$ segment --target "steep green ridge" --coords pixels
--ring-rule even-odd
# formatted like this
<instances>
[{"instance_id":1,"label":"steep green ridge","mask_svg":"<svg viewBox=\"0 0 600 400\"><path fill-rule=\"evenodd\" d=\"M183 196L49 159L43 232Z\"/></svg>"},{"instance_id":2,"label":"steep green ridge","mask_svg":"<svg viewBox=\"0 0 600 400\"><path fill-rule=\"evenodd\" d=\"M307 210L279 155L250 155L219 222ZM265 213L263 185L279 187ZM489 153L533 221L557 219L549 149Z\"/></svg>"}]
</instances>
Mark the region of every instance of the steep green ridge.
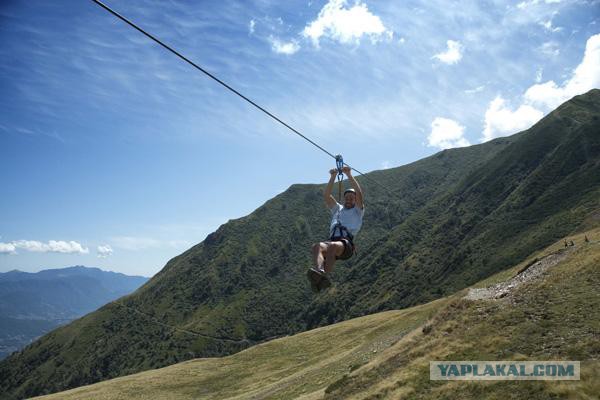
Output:
<instances>
[{"instance_id":1,"label":"steep green ridge","mask_svg":"<svg viewBox=\"0 0 600 400\"><path fill-rule=\"evenodd\" d=\"M402 310L388 311L357 318L258 345L229 357L197 359L167 367L107 381L48 396L42 399L85 400L140 399L144 398L178 400L191 399L363 399L549 399L553 398L592 399L600 390L600 346L596 338L600 328L600 228L586 233L590 242L584 242L584 235L571 237L577 245L564 249L560 242L532 256L510 269L495 275L475 286L485 287L517 277L523 282L499 298L477 299L465 298L466 290L432 302ZM429 380L429 360L581 360L581 381L446 382ZM546 265L544 273L523 278L525 266L536 269L535 258Z\"/></svg>"},{"instance_id":2,"label":"steep green ridge","mask_svg":"<svg viewBox=\"0 0 600 400\"><path fill-rule=\"evenodd\" d=\"M4 397L18 397L49 393L198 357L230 354L274 336L281 336L375 312L424 303L461 289L512 265L533 252L600 218L600 90L594 90L568 101L529 130L472 147L448 150L405 166L369 174L398 194L393 196L367 180L360 180L366 191L365 225L358 238L359 255L337 268L334 289L314 297L305 283L304 271L310 265L309 244L326 236L329 216L322 203L323 185L294 185L244 218L229 221L199 244L169 261L162 271L132 295L126 297L53 332L0 363L0 390Z\"/></svg>"}]
</instances>

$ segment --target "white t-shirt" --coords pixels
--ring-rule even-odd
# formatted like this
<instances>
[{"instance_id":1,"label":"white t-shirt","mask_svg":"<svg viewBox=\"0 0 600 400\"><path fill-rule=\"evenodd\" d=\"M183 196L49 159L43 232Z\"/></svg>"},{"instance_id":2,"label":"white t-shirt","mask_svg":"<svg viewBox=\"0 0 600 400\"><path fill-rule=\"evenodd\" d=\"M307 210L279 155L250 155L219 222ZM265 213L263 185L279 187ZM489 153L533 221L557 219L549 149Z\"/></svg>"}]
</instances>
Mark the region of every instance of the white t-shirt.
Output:
<instances>
[{"instance_id":1,"label":"white t-shirt","mask_svg":"<svg viewBox=\"0 0 600 400\"><path fill-rule=\"evenodd\" d=\"M338 222L347 228L350 233L354 236L358 233L362 225L362 219L364 215L364 208L361 208L356 205L351 208L346 208L342 205L336 202L336 204L329 210L332 214L332 220L330 226L330 237L333 233L333 229ZM339 235L339 230L336 230L336 235Z\"/></svg>"}]
</instances>

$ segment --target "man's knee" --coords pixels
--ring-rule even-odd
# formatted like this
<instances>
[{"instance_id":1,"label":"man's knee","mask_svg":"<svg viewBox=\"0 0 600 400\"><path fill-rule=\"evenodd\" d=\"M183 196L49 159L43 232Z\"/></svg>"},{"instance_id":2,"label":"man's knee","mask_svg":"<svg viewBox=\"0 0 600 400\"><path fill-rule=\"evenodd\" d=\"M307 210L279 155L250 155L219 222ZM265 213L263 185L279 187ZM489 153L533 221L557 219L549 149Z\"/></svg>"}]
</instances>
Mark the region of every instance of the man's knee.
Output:
<instances>
[{"instance_id":1,"label":"man's knee","mask_svg":"<svg viewBox=\"0 0 600 400\"><path fill-rule=\"evenodd\" d=\"M338 256L342 254L344 250L344 244L341 242L336 241L334 242L330 242L327 248L327 252L330 254L334 254L334 255Z\"/></svg>"},{"instance_id":2,"label":"man's knee","mask_svg":"<svg viewBox=\"0 0 600 400\"><path fill-rule=\"evenodd\" d=\"M321 242L317 242L312 245L312 250L315 251L322 251L324 249L323 245L325 245Z\"/></svg>"}]
</instances>

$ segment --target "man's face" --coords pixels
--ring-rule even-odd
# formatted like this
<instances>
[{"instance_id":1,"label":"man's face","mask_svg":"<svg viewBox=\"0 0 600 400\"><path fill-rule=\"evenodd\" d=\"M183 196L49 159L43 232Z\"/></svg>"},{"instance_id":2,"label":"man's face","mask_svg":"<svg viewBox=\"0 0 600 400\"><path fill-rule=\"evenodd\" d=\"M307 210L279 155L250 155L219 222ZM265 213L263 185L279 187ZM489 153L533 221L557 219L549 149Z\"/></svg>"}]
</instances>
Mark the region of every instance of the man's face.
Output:
<instances>
[{"instance_id":1,"label":"man's face","mask_svg":"<svg viewBox=\"0 0 600 400\"><path fill-rule=\"evenodd\" d=\"M355 193L354 193L349 192L344 195L344 204L345 208L351 208L355 206L356 197Z\"/></svg>"}]
</instances>

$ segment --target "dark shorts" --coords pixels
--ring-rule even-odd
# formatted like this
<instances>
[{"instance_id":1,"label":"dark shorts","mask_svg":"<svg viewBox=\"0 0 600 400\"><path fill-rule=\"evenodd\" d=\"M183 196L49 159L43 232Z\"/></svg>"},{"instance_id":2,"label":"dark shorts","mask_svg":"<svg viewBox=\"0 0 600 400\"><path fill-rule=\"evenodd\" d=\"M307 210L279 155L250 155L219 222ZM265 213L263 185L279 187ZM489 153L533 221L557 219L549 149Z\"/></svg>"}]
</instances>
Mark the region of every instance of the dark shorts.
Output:
<instances>
[{"instance_id":1,"label":"dark shorts","mask_svg":"<svg viewBox=\"0 0 600 400\"><path fill-rule=\"evenodd\" d=\"M342 242L344 245L344 250L341 255L337 256L336 257L337 260L346 260L350 258L351 258L354 253L354 247L353 245L348 239L344 238L334 238L328 241L333 242Z\"/></svg>"}]
</instances>

